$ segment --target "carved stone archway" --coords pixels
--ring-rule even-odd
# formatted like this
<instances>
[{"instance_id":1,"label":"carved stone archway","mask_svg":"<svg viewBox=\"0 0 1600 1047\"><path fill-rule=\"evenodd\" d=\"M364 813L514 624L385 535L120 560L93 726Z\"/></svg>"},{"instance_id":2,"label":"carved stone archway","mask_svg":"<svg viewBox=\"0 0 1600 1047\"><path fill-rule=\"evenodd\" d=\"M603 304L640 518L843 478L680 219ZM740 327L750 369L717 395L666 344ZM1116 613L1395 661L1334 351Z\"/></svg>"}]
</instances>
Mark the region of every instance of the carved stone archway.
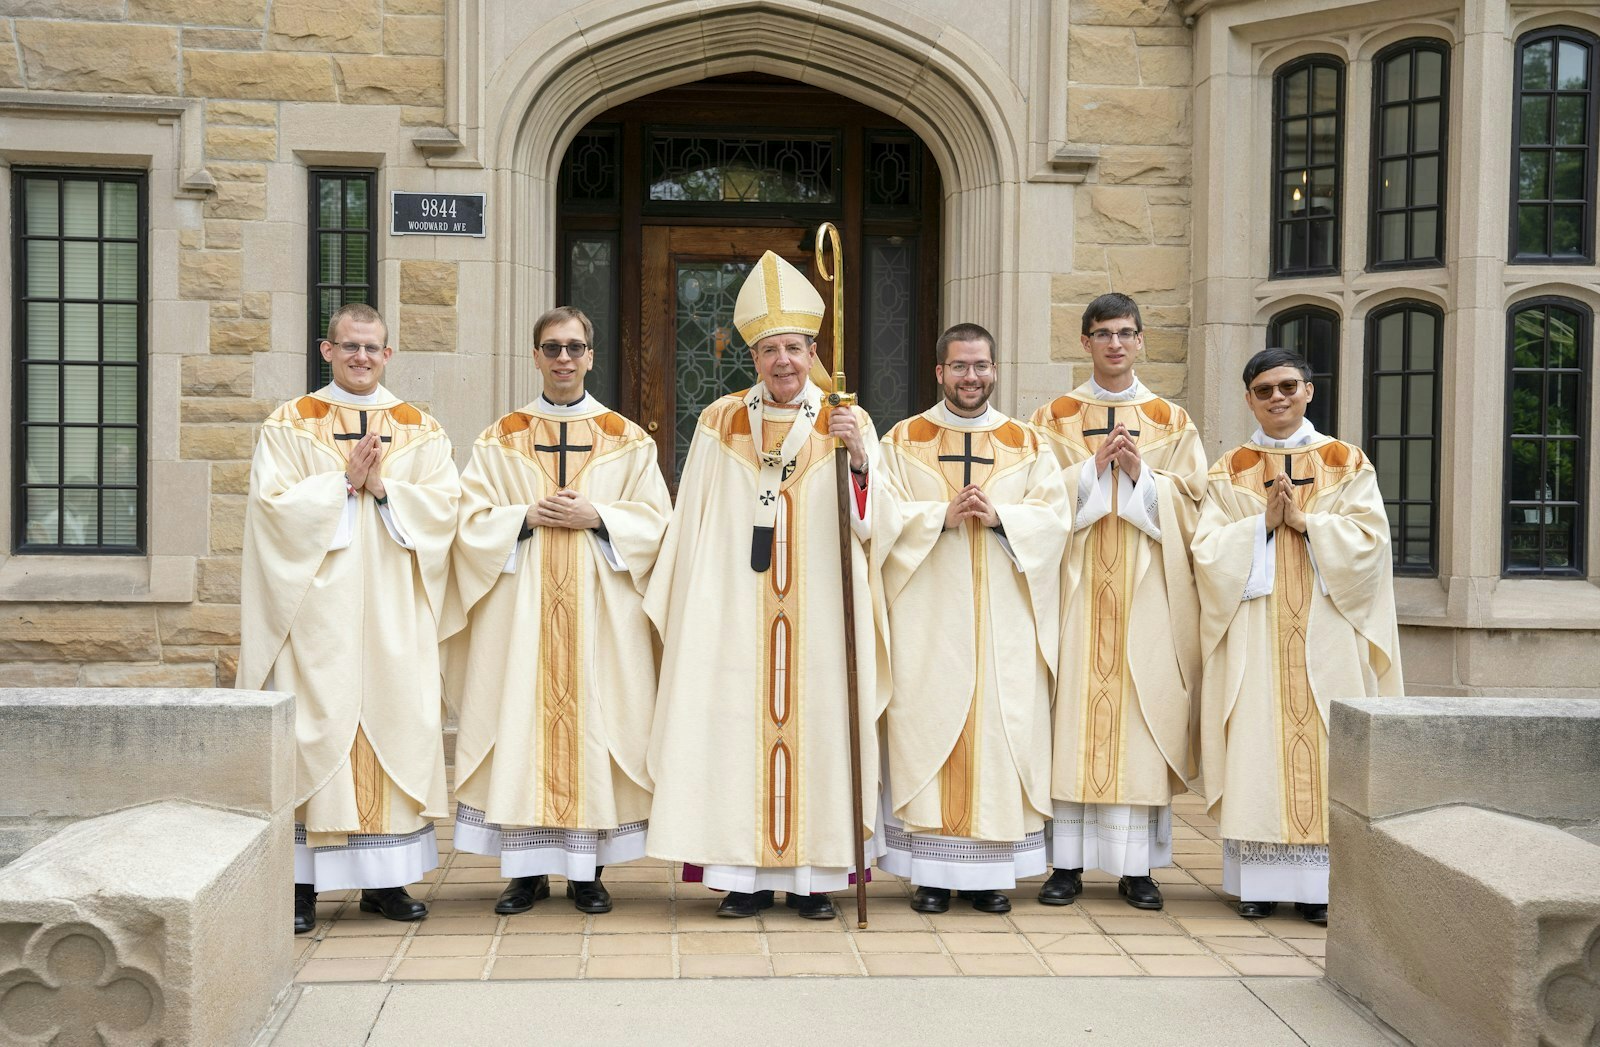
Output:
<instances>
[{"instance_id":1,"label":"carved stone archway","mask_svg":"<svg viewBox=\"0 0 1600 1047\"><path fill-rule=\"evenodd\" d=\"M673 86L727 73L759 71L822 87L885 112L915 130L938 163L944 186L942 300L944 317L979 318L993 325L1005 359L1020 352L1017 317L1019 185L1023 178L1025 102L1014 83L990 56L962 34L888 4L845 7L808 0L739 0L715 5L699 0L669 0L641 10L634 3L596 0L541 26L517 47L483 87L484 161L493 173L496 198L495 239L497 256L496 403L519 403L531 395L532 369L525 355L504 348L529 344L533 319L554 302L557 171L568 142L591 118L624 101Z\"/></svg>"}]
</instances>

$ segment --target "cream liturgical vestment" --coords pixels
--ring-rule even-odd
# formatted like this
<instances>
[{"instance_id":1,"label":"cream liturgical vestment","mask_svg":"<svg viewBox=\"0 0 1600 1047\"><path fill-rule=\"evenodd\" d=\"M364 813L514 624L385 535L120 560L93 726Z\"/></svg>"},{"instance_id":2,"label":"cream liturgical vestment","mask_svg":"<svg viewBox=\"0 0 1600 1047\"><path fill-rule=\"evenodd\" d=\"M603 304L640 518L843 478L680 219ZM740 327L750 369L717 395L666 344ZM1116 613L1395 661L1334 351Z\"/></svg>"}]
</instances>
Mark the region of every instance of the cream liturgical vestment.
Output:
<instances>
[{"instance_id":1,"label":"cream liturgical vestment","mask_svg":"<svg viewBox=\"0 0 1600 1047\"><path fill-rule=\"evenodd\" d=\"M500 857L502 874L511 877L556 873L578 881L594 880L596 867L642 856L651 791L645 761L655 698L655 655L642 600L671 507L654 443L641 428L587 396L572 405L555 405L542 398L498 420L478 437L462 481L459 533L454 547L451 612L446 623L447 692L458 709L456 850ZM602 518L599 531L524 526L529 506L565 488L584 494Z\"/></svg>"},{"instance_id":2,"label":"cream liturgical vestment","mask_svg":"<svg viewBox=\"0 0 1600 1047\"><path fill-rule=\"evenodd\" d=\"M1063 483L1075 499L1074 532L1062 562L1064 600L1054 707L1052 863L1056 868L1099 868L1118 876L1142 876L1171 862L1170 802L1191 773L1190 697L1198 688L1197 598L1188 555L1206 468L1197 430L1183 409L1149 392L1137 380L1124 392L1110 393L1092 381L1038 409L1032 420L1046 435L1063 468ZM1142 466L1137 484L1111 465L1096 473L1094 454L1120 423L1138 446Z\"/></svg>"},{"instance_id":3,"label":"cream liturgical vestment","mask_svg":"<svg viewBox=\"0 0 1600 1047\"><path fill-rule=\"evenodd\" d=\"M237 687L278 689L295 694L297 751L296 880L319 890L392 887L414 882L438 864L432 819L447 812L441 721L438 621L445 597L450 545L455 531L459 486L450 441L436 420L384 390L358 397L332 386L281 405L263 424L252 463L243 555L241 648ZM370 492L348 493L344 475L350 447L371 431L383 441L380 468L388 505L378 506Z\"/></svg>"},{"instance_id":4,"label":"cream liturgical vestment","mask_svg":"<svg viewBox=\"0 0 1600 1047\"><path fill-rule=\"evenodd\" d=\"M1050 817L1050 677L1056 655L1061 553L1067 537L1069 509L1058 466L1037 432L992 409L973 419L956 415L942 404L896 425L882 441L882 476L895 498L874 534L874 559L881 561L891 651L892 689L885 717L891 814L885 817L886 852L879 866L920 886L981 890L1015 887L1016 879L1045 871L1044 826ZM946 507L967 484L979 485L998 511L999 530L970 519L946 531Z\"/></svg>"},{"instance_id":5,"label":"cream liturgical vestment","mask_svg":"<svg viewBox=\"0 0 1600 1047\"><path fill-rule=\"evenodd\" d=\"M1224 888L1246 900L1327 903L1327 724L1331 699L1402 694L1388 522L1373 467L1360 449L1320 434L1307 422L1289 440L1269 441L1259 429L1251 442L1226 453L1211 467L1193 550L1202 604L1203 695L1201 720L1204 788L1224 838ZM1267 534L1264 514L1266 499L1281 472L1288 475L1295 501L1307 515L1304 535L1286 524Z\"/></svg>"},{"instance_id":6,"label":"cream liturgical vestment","mask_svg":"<svg viewBox=\"0 0 1600 1047\"><path fill-rule=\"evenodd\" d=\"M795 401L781 405L766 399L763 385L716 400L701 414L683 471L673 514L644 604L663 639L663 653L649 767L655 786L648 845L651 856L702 865L706 886L740 892L776 889L808 894L845 888L857 834L873 826L852 826L838 504L833 446L818 388L808 381ZM854 604L865 812L877 809L876 721L881 710L872 578L864 545L872 522L883 511L874 433L865 412L854 407L869 453L868 494L851 507Z\"/></svg>"}]
</instances>

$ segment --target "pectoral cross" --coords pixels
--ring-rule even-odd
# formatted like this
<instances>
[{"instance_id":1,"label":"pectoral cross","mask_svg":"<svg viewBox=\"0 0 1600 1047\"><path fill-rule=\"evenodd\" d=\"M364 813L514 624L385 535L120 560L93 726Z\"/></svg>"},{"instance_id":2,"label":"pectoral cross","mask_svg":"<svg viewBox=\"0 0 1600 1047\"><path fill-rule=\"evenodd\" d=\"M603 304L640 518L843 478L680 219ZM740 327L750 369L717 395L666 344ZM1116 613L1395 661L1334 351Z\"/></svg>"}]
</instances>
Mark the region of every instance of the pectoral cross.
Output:
<instances>
[{"instance_id":1,"label":"pectoral cross","mask_svg":"<svg viewBox=\"0 0 1600 1047\"><path fill-rule=\"evenodd\" d=\"M355 433L338 433L333 437L337 441L358 441L366 436L368 432L368 412L363 410L358 412L359 416L359 430ZM382 443L392 442L392 436L382 434L379 438Z\"/></svg>"},{"instance_id":2,"label":"pectoral cross","mask_svg":"<svg viewBox=\"0 0 1600 1047\"><path fill-rule=\"evenodd\" d=\"M994 459L974 456L973 451L973 435L970 431L964 435L964 453L960 455L940 455L937 459L941 462L962 462L964 471L963 476L963 487L972 483L971 475L973 464L994 465Z\"/></svg>"},{"instance_id":3,"label":"pectoral cross","mask_svg":"<svg viewBox=\"0 0 1600 1047\"><path fill-rule=\"evenodd\" d=\"M1314 477L1294 478L1292 465L1294 456L1290 455L1283 455L1284 471L1292 486L1302 486L1314 483ZM1275 484L1276 480L1266 480L1262 486L1269 488Z\"/></svg>"},{"instance_id":4,"label":"pectoral cross","mask_svg":"<svg viewBox=\"0 0 1600 1047\"><path fill-rule=\"evenodd\" d=\"M557 445L541 445L535 444L534 450L558 454L558 486L564 489L567 485L567 453L581 451L587 452L593 450L593 445L571 445L567 443L567 437L568 423L564 421L559 423L559 437Z\"/></svg>"}]
</instances>

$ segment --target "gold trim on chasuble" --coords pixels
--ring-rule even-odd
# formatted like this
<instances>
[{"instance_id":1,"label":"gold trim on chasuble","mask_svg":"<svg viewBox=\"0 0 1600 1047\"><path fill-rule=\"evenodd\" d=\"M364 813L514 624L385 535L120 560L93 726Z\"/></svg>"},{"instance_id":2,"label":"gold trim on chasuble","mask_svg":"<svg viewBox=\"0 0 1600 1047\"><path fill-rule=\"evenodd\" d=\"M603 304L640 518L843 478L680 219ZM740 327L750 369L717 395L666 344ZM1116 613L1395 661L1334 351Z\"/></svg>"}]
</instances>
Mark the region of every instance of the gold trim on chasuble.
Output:
<instances>
[{"instance_id":1,"label":"gold trim on chasuble","mask_svg":"<svg viewBox=\"0 0 1600 1047\"><path fill-rule=\"evenodd\" d=\"M358 725L351 752L351 766L358 820L357 832L361 834L384 834L389 832L390 800L390 781L381 764L362 727Z\"/></svg>"},{"instance_id":2,"label":"gold trim on chasuble","mask_svg":"<svg viewBox=\"0 0 1600 1047\"><path fill-rule=\"evenodd\" d=\"M1273 533L1275 580L1269 603L1273 641L1274 718L1278 736L1278 773L1281 791L1281 830L1285 844L1326 844L1328 811L1324 789L1327 759L1327 734L1313 694L1307 668L1308 623L1315 579L1306 536L1285 523ZM1281 471L1289 475L1296 504L1305 511L1317 495L1336 487L1358 471L1361 454L1334 440L1312 448L1294 450L1243 448L1233 453L1229 463L1233 485L1265 499L1274 481L1266 478Z\"/></svg>"},{"instance_id":3,"label":"gold trim on chasuble","mask_svg":"<svg viewBox=\"0 0 1600 1047\"><path fill-rule=\"evenodd\" d=\"M584 704L580 701L583 646L580 581L580 548L587 535L569 528L542 528L540 538L540 642L535 684L537 751L542 753L543 811L538 824L564 828L583 828L583 768ZM529 461L540 478L538 497L546 497L558 490L576 487L586 466L623 445L626 423L615 413L575 419L557 419L517 412L501 418L494 433L501 443Z\"/></svg>"}]
</instances>

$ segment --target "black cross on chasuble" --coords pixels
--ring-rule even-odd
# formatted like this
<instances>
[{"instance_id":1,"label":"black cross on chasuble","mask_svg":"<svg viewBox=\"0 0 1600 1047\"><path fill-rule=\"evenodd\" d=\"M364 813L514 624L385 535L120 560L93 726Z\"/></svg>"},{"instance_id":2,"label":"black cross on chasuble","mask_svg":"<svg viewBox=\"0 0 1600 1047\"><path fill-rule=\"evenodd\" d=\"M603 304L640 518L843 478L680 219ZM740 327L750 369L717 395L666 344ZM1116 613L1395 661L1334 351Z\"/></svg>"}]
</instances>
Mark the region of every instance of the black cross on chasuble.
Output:
<instances>
[{"instance_id":1,"label":"black cross on chasuble","mask_svg":"<svg viewBox=\"0 0 1600 1047\"><path fill-rule=\"evenodd\" d=\"M337 441L358 441L368 434L368 412L363 410L358 412L359 416L359 428L357 433L338 433L333 437ZM392 442L392 436L382 434L379 438L382 443Z\"/></svg>"},{"instance_id":2,"label":"black cross on chasuble","mask_svg":"<svg viewBox=\"0 0 1600 1047\"><path fill-rule=\"evenodd\" d=\"M1314 477L1294 478L1292 465L1293 455L1284 455L1284 473L1289 479L1292 486L1302 486L1314 483ZM1264 480L1264 487L1269 488L1273 486L1276 480Z\"/></svg>"},{"instance_id":3,"label":"black cross on chasuble","mask_svg":"<svg viewBox=\"0 0 1600 1047\"><path fill-rule=\"evenodd\" d=\"M1106 428L1083 430L1083 436L1109 436L1114 430L1117 424L1115 420L1115 406L1108 406ZM1134 437L1141 436L1141 430L1129 429L1128 434Z\"/></svg>"},{"instance_id":4,"label":"black cross on chasuble","mask_svg":"<svg viewBox=\"0 0 1600 1047\"><path fill-rule=\"evenodd\" d=\"M562 488L567 487L567 452L593 451L593 445L573 445L567 443L568 427L568 422L563 421L559 423L559 435L557 445L533 445L536 451L553 453L558 455L558 485Z\"/></svg>"},{"instance_id":5,"label":"black cross on chasuble","mask_svg":"<svg viewBox=\"0 0 1600 1047\"><path fill-rule=\"evenodd\" d=\"M963 486L970 485L972 481L971 474L973 464L982 464L993 465L995 460L991 458L977 457L973 455L973 434L969 431L964 434L964 453L960 455L942 455L937 459L942 462L963 462Z\"/></svg>"}]
</instances>

